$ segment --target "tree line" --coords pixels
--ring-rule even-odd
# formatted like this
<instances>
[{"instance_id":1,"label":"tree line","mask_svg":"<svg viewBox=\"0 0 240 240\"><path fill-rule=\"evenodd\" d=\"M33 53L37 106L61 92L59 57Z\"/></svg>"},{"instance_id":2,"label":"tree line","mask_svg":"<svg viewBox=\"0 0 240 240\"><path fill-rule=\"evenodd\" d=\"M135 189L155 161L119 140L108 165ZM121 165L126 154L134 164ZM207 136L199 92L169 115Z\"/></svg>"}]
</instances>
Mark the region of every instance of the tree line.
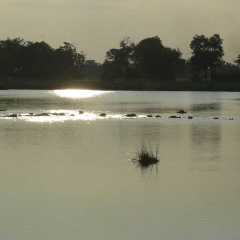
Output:
<instances>
[{"instance_id":1,"label":"tree line","mask_svg":"<svg viewBox=\"0 0 240 240\"><path fill-rule=\"evenodd\" d=\"M71 77L76 78L80 77L84 66L86 62L85 54L82 52L78 52L75 46L67 42L64 42L63 45L56 49L54 49L48 44L43 41L41 42L34 42L26 41L20 38L10 39L5 40L0 40L0 78L4 78L8 77L30 79L46 79L63 78L67 78Z\"/></svg>"},{"instance_id":2,"label":"tree line","mask_svg":"<svg viewBox=\"0 0 240 240\"><path fill-rule=\"evenodd\" d=\"M36 42L26 41L20 38L0 40L0 79L12 78L17 79L78 79L82 78L84 74L90 77L100 76L103 80L136 79L142 78L151 81L158 81L173 80L182 74L187 71L190 77L195 81L211 79L224 81L229 80L236 81L240 80L240 53L237 57L234 64L227 64L223 61L224 51L222 46L223 42L219 34L215 34L209 38L202 35L196 35L190 43L191 54L188 60L182 58L182 54L180 50L164 46L160 38L157 36L146 38L136 44L128 37L123 38L119 44L119 48L113 48L108 50L103 64L99 64L92 60L86 60L86 55L83 51L78 52L75 45L65 41L59 48L55 49L45 42Z\"/></svg>"},{"instance_id":3,"label":"tree line","mask_svg":"<svg viewBox=\"0 0 240 240\"><path fill-rule=\"evenodd\" d=\"M141 40L138 44L134 44L129 37L123 39L120 43L120 47L117 49L111 49L106 53L106 57L103 66L103 78L108 79L121 78L125 79L130 78L142 78L155 81L170 80L174 80L178 75L185 76L187 71L191 79L197 81L210 79L213 80L223 79L230 80L240 80L240 71L237 65L240 66L240 53L235 61L236 65L227 63L223 61L224 51L222 46L223 40L221 39L219 34L215 34L209 38L202 35L195 35L190 44L191 54L190 58L186 60L182 58L182 52L178 49L174 49L164 46L158 36L148 38ZM220 73L216 73L218 69Z\"/></svg>"}]
</instances>

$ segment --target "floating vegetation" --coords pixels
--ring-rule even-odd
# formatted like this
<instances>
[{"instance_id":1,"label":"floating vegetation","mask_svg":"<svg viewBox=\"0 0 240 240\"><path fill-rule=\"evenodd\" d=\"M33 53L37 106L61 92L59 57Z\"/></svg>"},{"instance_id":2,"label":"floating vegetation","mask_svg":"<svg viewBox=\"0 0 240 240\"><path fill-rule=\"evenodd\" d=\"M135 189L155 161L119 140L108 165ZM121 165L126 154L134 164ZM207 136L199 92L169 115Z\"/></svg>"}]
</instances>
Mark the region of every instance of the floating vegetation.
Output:
<instances>
[{"instance_id":1,"label":"floating vegetation","mask_svg":"<svg viewBox=\"0 0 240 240\"><path fill-rule=\"evenodd\" d=\"M129 113L124 116L128 117L137 117L137 115L133 113Z\"/></svg>"},{"instance_id":2,"label":"floating vegetation","mask_svg":"<svg viewBox=\"0 0 240 240\"><path fill-rule=\"evenodd\" d=\"M177 113L182 114L186 113L188 112L184 110L180 110L178 111L177 112Z\"/></svg>"},{"instance_id":3,"label":"floating vegetation","mask_svg":"<svg viewBox=\"0 0 240 240\"><path fill-rule=\"evenodd\" d=\"M150 146L149 148L145 145L147 144L142 144L142 145L139 151L137 151L137 153L135 157L131 160L135 163L140 167L143 169L147 169L148 167L153 166L153 165L158 163L159 162L158 153L158 148L156 148L156 151L154 155L152 148Z\"/></svg>"},{"instance_id":4,"label":"floating vegetation","mask_svg":"<svg viewBox=\"0 0 240 240\"><path fill-rule=\"evenodd\" d=\"M59 116L65 116L65 113L53 113L50 115Z\"/></svg>"},{"instance_id":5,"label":"floating vegetation","mask_svg":"<svg viewBox=\"0 0 240 240\"><path fill-rule=\"evenodd\" d=\"M32 115L34 116L49 116L51 114L47 113L41 113L37 114Z\"/></svg>"},{"instance_id":6,"label":"floating vegetation","mask_svg":"<svg viewBox=\"0 0 240 240\"><path fill-rule=\"evenodd\" d=\"M17 117L17 119L34 121L38 121L40 116L43 122L44 121L54 121L77 120L91 120L102 119L107 117L107 119L124 119L128 118L133 119L152 118L171 119L197 119L195 120L204 119L214 119L216 120L221 118L217 117L218 116L212 117L205 117L207 118L202 117L189 115L190 116L176 115L169 115L171 116L161 115L157 114L157 115L148 114L144 115L132 113L121 114L117 114L109 112L101 112L97 114L93 112L84 112L81 110L61 110L61 112L57 110L53 110L44 112L34 112L27 113L21 112L23 113L17 112L10 112L9 110L5 110L8 111L4 114L0 114L0 118L9 118L16 120ZM232 120L239 121L238 117L237 119L232 117L228 117L226 118L222 118L222 120ZM0 110L1 113L4 110ZM35 120L32 119L35 118Z\"/></svg>"},{"instance_id":7,"label":"floating vegetation","mask_svg":"<svg viewBox=\"0 0 240 240\"><path fill-rule=\"evenodd\" d=\"M13 117L14 118L19 116L21 115L15 114L10 114L5 117Z\"/></svg>"},{"instance_id":8,"label":"floating vegetation","mask_svg":"<svg viewBox=\"0 0 240 240\"><path fill-rule=\"evenodd\" d=\"M169 116L169 118L182 118L180 116L172 115L173 116Z\"/></svg>"}]
</instances>

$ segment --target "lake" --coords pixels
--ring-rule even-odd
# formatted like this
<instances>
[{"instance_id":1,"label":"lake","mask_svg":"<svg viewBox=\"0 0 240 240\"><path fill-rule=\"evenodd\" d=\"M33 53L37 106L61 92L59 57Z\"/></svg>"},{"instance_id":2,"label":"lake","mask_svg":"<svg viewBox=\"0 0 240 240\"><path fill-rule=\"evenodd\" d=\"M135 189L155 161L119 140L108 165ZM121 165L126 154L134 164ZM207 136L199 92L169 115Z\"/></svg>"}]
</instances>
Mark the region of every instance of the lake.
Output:
<instances>
[{"instance_id":1,"label":"lake","mask_svg":"<svg viewBox=\"0 0 240 240\"><path fill-rule=\"evenodd\" d=\"M48 91L25 90L5 90L0 92L0 239L9 240L145 240L238 240L240 235L240 193L239 189L240 175L240 93L212 92L157 92L117 91L60 90ZM131 161L144 143L155 152L158 148L159 163L143 170ZM135 113L138 117L126 117L127 113ZM177 114L180 109L187 110L186 114ZM104 112L107 116L98 116Z\"/></svg>"}]
</instances>

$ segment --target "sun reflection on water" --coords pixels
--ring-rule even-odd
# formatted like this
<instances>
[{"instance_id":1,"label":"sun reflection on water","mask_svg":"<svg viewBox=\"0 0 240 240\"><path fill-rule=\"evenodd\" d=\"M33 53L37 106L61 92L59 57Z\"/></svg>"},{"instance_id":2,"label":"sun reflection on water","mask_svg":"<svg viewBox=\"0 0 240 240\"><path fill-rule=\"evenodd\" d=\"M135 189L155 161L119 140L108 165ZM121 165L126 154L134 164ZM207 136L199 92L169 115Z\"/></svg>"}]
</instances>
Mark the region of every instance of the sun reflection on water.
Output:
<instances>
[{"instance_id":1,"label":"sun reflection on water","mask_svg":"<svg viewBox=\"0 0 240 240\"><path fill-rule=\"evenodd\" d=\"M98 96L104 94L108 93L110 92L94 90L88 90L70 89L66 89L64 90L53 90L52 93L57 96L64 98L89 98Z\"/></svg>"}]
</instances>

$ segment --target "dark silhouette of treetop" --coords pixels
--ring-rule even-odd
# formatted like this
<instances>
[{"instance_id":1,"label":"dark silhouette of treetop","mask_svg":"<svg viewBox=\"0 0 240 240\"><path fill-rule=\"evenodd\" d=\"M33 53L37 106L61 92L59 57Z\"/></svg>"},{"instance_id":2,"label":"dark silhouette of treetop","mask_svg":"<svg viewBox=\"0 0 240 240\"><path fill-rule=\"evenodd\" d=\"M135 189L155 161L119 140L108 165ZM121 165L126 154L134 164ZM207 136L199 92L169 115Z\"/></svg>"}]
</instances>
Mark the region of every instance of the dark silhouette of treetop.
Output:
<instances>
[{"instance_id":1,"label":"dark silhouette of treetop","mask_svg":"<svg viewBox=\"0 0 240 240\"><path fill-rule=\"evenodd\" d=\"M130 67L133 63L133 56L135 44L130 40L130 37L125 37L124 39L120 41L120 47L119 49L113 48L106 52L106 55L105 60L103 64L103 74L104 78L108 79L121 78L128 78L131 72Z\"/></svg>"},{"instance_id":2,"label":"dark silhouette of treetop","mask_svg":"<svg viewBox=\"0 0 240 240\"><path fill-rule=\"evenodd\" d=\"M234 59L234 61L238 66L240 66L240 53L235 61Z\"/></svg>"},{"instance_id":3,"label":"dark silhouette of treetop","mask_svg":"<svg viewBox=\"0 0 240 240\"><path fill-rule=\"evenodd\" d=\"M192 67L194 71L194 78L196 79L200 79L200 73L203 69L204 72L205 80L207 80L207 71L209 68L211 72L211 76L212 80L213 78L216 73L216 68L221 65L223 55L224 55L223 47L222 46L223 40L221 39L219 34L214 34L212 37L208 38L203 35L196 35L193 39L190 44L190 47L192 51L192 56L189 61L189 62Z\"/></svg>"},{"instance_id":4,"label":"dark silhouette of treetop","mask_svg":"<svg viewBox=\"0 0 240 240\"><path fill-rule=\"evenodd\" d=\"M135 63L140 72L143 77L147 79L160 80L164 80L175 79L176 73L183 69L185 65L185 61L181 58L182 54L179 50L169 48L163 46L162 42L158 36L154 36L156 37L147 38L139 42L136 46L134 55L135 59Z\"/></svg>"}]
</instances>

